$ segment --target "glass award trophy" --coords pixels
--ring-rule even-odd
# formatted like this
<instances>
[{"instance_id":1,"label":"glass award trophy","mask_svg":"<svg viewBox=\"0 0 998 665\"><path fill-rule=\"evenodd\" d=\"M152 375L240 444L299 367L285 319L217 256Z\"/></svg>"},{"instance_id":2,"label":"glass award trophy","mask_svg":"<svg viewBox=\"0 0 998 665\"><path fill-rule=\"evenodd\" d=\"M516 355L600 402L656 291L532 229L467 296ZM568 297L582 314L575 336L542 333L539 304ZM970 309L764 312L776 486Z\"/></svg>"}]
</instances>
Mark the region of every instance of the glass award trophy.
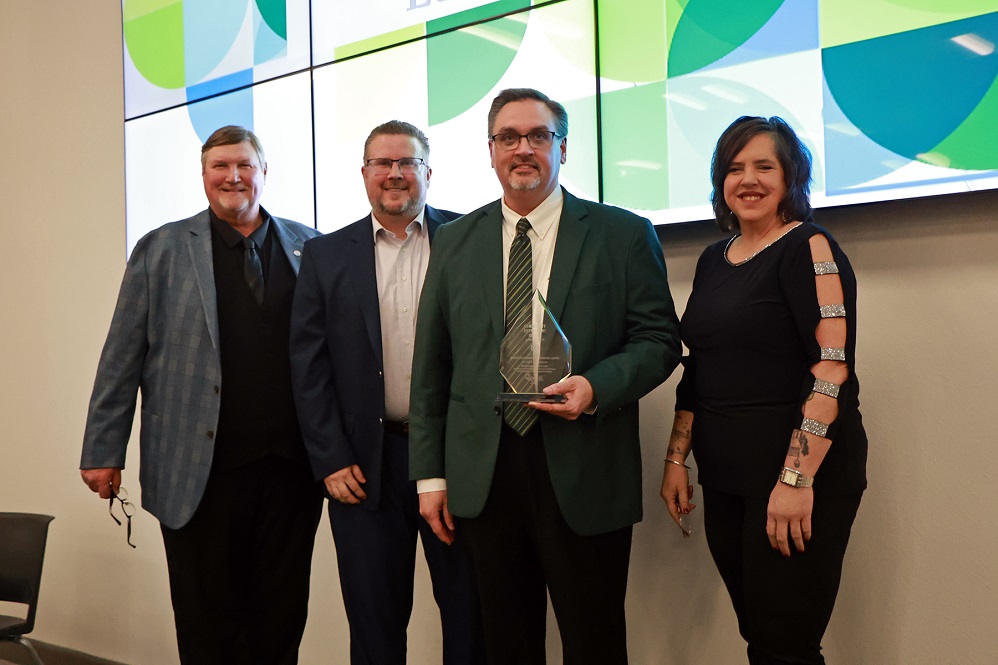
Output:
<instances>
[{"instance_id":1,"label":"glass award trophy","mask_svg":"<svg viewBox=\"0 0 998 665\"><path fill-rule=\"evenodd\" d=\"M500 371L511 391L499 394L496 402L537 402L558 403L566 401L564 395L546 395L541 391L544 387L558 382L571 375L571 345L540 293L535 290L534 295L517 316L502 340L500 351ZM540 305L536 313L533 305L536 300ZM534 337L539 328L539 345Z\"/></svg>"}]
</instances>

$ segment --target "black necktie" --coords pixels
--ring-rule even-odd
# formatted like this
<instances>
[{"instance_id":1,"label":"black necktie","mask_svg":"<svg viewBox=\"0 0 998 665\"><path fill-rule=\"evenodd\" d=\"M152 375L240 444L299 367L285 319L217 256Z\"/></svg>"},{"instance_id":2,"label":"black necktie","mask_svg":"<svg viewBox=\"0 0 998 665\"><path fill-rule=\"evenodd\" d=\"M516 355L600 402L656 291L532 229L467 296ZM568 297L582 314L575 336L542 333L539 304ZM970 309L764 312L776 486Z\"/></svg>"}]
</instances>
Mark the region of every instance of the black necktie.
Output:
<instances>
[{"instance_id":1,"label":"black necktie","mask_svg":"<svg viewBox=\"0 0 998 665\"><path fill-rule=\"evenodd\" d=\"M262 265L259 253L255 241L248 237L244 237L243 242L245 250L244 259L244 278L252 293L259 304L263 304L265 288Z\"/></svg>"},{"instance_id":2,"label":"black necktie","mask_svg":"<svg viewBox=\"0 0 998 665\"><path fill-rule=\"evenodd\" d=\"M516 225L516 235L510 248L507 276L506 293L505 325L507 333L520 313L531 306L531 298L533 294L531 242L526 232L532 227L526 218L521 218ZM537 411L519 403L506 403L504 411L504 419L509 426L523 437L538 420Z\"/></svg>"}]
</instances>

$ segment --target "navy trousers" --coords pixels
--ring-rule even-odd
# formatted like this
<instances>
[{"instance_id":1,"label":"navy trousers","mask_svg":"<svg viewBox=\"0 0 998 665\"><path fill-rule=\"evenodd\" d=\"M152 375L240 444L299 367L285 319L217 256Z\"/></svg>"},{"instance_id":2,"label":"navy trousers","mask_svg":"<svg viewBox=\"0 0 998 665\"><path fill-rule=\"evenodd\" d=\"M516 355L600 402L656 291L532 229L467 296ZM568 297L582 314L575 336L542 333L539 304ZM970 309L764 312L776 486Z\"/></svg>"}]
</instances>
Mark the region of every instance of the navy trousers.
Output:
<instances>
[{"instance_id":1,"label":"navy trousers","mask_svg":"<svg viewBox=\"0 0 998 665\"><path fill-rule=\"evenodd\" d=\"M435 536L419 513L415 482L408 479L408 439L404 435L385 433L381 502L375 511L329 500L329 516L337 554L340 582L350 628L352 665L406 665L407 630L413 603L413 587L417 536L421 539L431 578L434 597L439 608L443 634L443 665L477 665L485 662L480 614L470 559L460 538L449 548Z\"/></svg>"}]
</instances>

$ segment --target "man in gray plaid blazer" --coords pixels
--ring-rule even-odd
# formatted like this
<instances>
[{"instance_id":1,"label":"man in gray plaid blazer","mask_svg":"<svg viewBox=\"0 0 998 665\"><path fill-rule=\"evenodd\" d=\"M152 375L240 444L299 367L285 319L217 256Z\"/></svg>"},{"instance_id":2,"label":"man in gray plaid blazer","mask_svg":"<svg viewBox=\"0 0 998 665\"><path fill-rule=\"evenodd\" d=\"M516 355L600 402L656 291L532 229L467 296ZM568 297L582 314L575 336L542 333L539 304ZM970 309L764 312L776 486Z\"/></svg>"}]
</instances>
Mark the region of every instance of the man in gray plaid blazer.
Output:
<instances>
[{"instance_id":1,"label":"man in gray plaid blazer","mask_svg":"<svg viewBox=\"0 0 998 665\"><path fill-rule=\"evenodd\" d=\"M143 506L160 521L166 550L181 662L185 665L208 663L294 664L305 624L311 555L323 498L311 476L292 398L288 349L291 304L304 241L319 234L315 229L270 215L259 204L267 169L262 147L253 132L232 125L215 131L202 148L202 172L209 209L153 231L139 241L129 260L98 369L86 425L81 464L83 481L104 500L118 493L138 392L142 392L139 473Z\"/></svg>"}]
</instances>

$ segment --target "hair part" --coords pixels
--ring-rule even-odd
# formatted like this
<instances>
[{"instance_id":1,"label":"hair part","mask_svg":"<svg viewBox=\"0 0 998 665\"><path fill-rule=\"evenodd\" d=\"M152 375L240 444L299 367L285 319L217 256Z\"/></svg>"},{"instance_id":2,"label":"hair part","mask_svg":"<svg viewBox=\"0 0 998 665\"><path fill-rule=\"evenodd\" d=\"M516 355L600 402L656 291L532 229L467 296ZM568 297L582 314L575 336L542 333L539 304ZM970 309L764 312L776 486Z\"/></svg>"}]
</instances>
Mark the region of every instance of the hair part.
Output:
<instances>
[{"instance_id":1,"label":"hair part","mask_svg":"<svg viewBox=\"0 0 998 665\"><path fill-rule=\"evenodd\" d=\"M531 100L543 103L552 113L555 123L555 131L560 139L568 136L568 115L563 105L551 99L544 94L535 89L529 88L509 88L501 91L493 101L488 114L488 137L492 136L497 115L504 106L515 101Z\"/></svg>"},{"instance_id":2,"label":"hair part","mask_svg":"<svg viewBox=\"0 0 998 665\"><path fill-rule=\"evenodd\" d=\"M266 160L264 151L261 143L257 136L250 130L244 127L235 125L228 125L215 130L203 144L201 150L201 159L202 169L206 167L207 152L214 147L239 144L245 142L249 142L257 154L261 169L266 169Z\"/></svg>"},{"instance_id":3,"label":"hair part","mask_svg":"<svg viewBox=\"0 0 998 665\"><path fill-rule=\"evenodd\" d=\"M429 141L426 135L418 128L410 123L398 120L390 120L374 128L368 136L364 144L364 159L366 163L369 147L372 142L377 136L386 135L404 135L416 139L422 148L426 160L428 161L430 153Z\"/></svg>"},{"instance_id":4,"label":"hair part","mask_svg":"<svg viewBox=\"0 0 998 665\"><path fill-rule=\"evenodd\" d=\"M788 124L778 116L767 118L755 116L742 116L727 127L718 140L712 159L710 176L713 188L710 198L718 227L725 232L740 228L739 222L724 199L724 182L732 162L751 139L760 134L770 134L782 170L787 192L776 210L785 223L795 220L810 221L813 213L809 198L812 167L810 152Z\"/></svg>"}]
</instances>

